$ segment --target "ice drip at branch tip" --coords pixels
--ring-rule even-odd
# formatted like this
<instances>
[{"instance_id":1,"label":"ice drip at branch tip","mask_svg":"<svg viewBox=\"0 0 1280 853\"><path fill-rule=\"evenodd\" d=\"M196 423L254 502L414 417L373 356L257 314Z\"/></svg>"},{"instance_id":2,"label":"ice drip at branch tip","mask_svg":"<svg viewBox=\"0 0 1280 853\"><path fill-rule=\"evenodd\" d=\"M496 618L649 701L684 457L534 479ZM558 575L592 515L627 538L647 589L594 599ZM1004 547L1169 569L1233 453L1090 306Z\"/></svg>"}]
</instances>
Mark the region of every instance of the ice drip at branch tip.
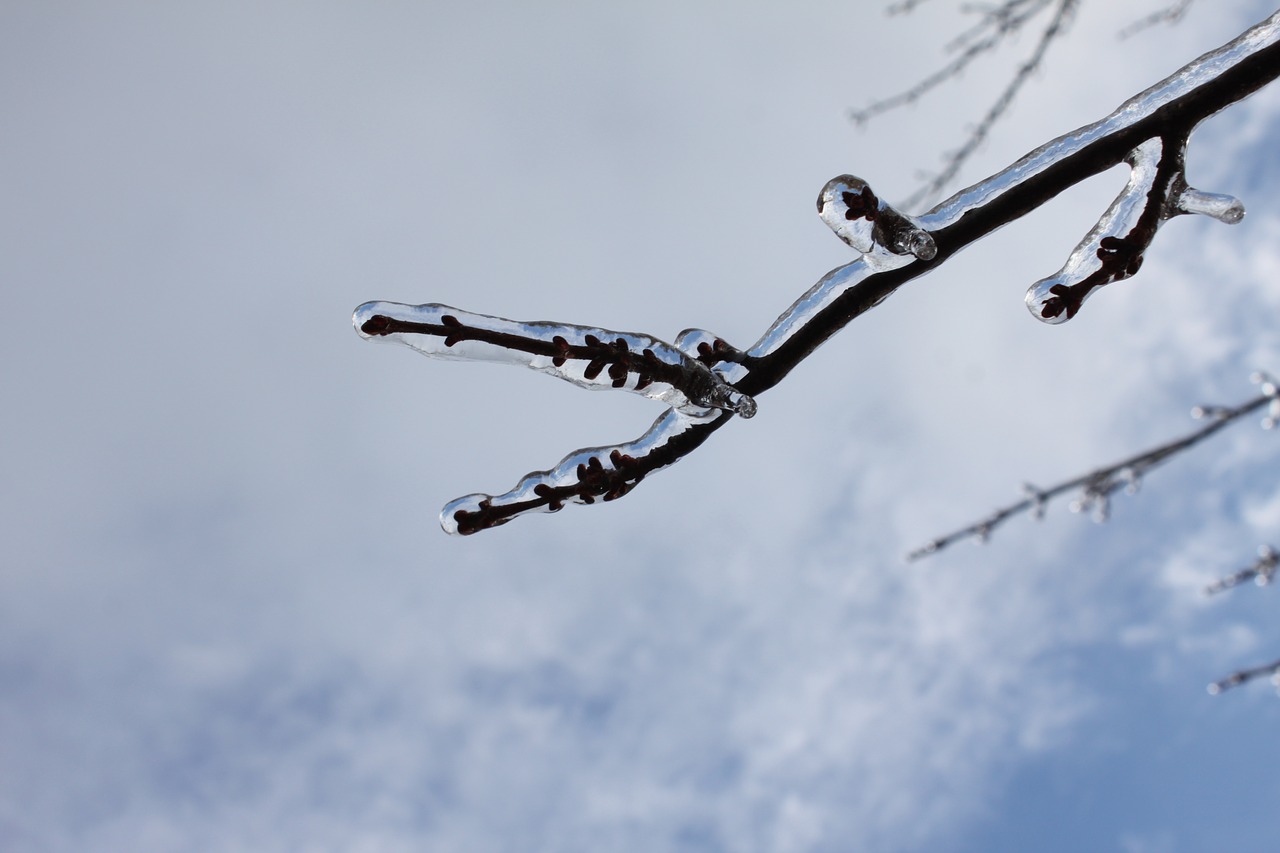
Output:
<instances>
[{"instance_id":1,"label":"ice drip at branch tip","mask_svg":"<svg viewBox=\"0 0 1280 853\"><path fill-rule=\"evenodd\" d=\"M900 212L878 197L866 182L856 176L845 174L828 181L818 196L817 206L820 218L847 244L863 254L870 253L878 247L894 255L911 255L922 260L929 260L936 256L937 248L932 236L911 217Z\"/></svg>"},{"instance_id":2,"label":"ice drip at branch tip","mask_svg":"<svg viewBox=\"0 0 1280 853\"><path fill-rule=\"evenodd\" d=\"M442 530L451 535L465 535L457 518L458 513L475 512L479 510L482 503L491 496L483 494L473 494L457 498L446 504L442 509L439 516L439 520Z\"/></svg>"},{"instance_id":3,"label":"ice drip at branch tip","mask_svg":"<svg viewBox=\"0 0 1280 853\"><path fill-rule=\"evenodd\" d=\"M895 248L898 254L910 254L921 260L927 261L933 259L937 253L936 243L931 235L926 231L914 225L899 231L895 235Z\"/></svg>"},{"instance_id":4,"label":"ice drip at branch tip","mask_svg":"<svg viewBox=\"0 0 1280 853\"><path fill-rule=\"evenodd\" d=\"M1053 325L1065 323L1075 312L1069 312L1059 293L1069 286L1063 275L1059 274L1038 281L1029 288L1025 297L1025 302L1030 313L1040 321Z\"/></svg>"},{"instance_id":5,"label":"ice drip at branch tip","mask_svg":"<svg viewBox=\"0 0 1280 853\"><path fill-rule=\"evenodd\" d=\"M358 306L354 311L352 317L353 327L362 338L370 339L380 335L372 327L366 328L373 319L380 316L384 303L377 301L369 301Z\"/></svg>"},{"instance_id":6,"label":"ice drip at branch tip","mask_svg":"<svg viewBox=\"0 0 1280 853\"><path fill-rule=\"evenodd\" d=\"M1245 205L1238 199L1230 195L1204 192L1191 187L1186 187L1179 193L1174 202L1175 213L1204 215L1226 224L1238 224L1245 216Z\"/></svg>"}]
</instances>

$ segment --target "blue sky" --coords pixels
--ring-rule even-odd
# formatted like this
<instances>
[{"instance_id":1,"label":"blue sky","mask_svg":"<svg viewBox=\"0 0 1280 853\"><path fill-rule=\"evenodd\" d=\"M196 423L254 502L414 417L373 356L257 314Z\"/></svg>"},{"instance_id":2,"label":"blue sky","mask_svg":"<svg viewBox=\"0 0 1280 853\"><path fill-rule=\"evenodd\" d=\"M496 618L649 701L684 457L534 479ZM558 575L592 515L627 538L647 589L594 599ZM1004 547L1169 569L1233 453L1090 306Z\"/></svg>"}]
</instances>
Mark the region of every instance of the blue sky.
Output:
<instances>
[{"instance_id":1,"label":"blue sky","mask_svg":"<svg viewBox=\"0 0 1280 853\"><path fill-rule=\"evenodd\" d=\"M963 546L906 567L903 552L1015 496L1184 432L1191 405L1250 397L1249 371L1280 366L1275 327L1280 221L1274 154L1280 91L1266 92L1210 122L1192 140L1188 176L1200 188L1240 195L1250 212L1238 227L1184 218L1163 228L1138 277L1097 295L1071 324L1050 329L1027 315L1022 292L1059 266L1125 181L1120 171L1097 177L966 251L853 324L694 455L609 506L575 507L460 540L439 531L438 507L466 492L501 490L577 448L635 438L659 412L651 400L583 391L522 370L439 362L362 341L349 326L353 307L376 298L672 336L696 325L744 346L849 251L812 213L825 180L852 171L888 197L906 195L985 107L1012 60L976 67L943 94L856 131L844 114L933 68L958 18L937 2L902 20L866 3L650 3L638 8L577 3L173 4L9 3L0 14L0 225L6 238L0 273L12 323L0 342L5 458L0 497L9 557L0 569L0 846L8 850L722 851L1271 850L1279 704L1268 684L1210 698L1204 685L1232 669L1280 657L1272 589L1202 600L1199 585L1245 564L1277 531L1276 435L1244 423L1157 473L1102 526L1053 506L1044 522L1013 521L984 548ZM1117 42L1114 31L1154 6L1085 3L1065 42L965 175L970 182L1114 106L1272 11L1260 3L1194 4L1186 23Z\"/></svg>"}]
</instances>

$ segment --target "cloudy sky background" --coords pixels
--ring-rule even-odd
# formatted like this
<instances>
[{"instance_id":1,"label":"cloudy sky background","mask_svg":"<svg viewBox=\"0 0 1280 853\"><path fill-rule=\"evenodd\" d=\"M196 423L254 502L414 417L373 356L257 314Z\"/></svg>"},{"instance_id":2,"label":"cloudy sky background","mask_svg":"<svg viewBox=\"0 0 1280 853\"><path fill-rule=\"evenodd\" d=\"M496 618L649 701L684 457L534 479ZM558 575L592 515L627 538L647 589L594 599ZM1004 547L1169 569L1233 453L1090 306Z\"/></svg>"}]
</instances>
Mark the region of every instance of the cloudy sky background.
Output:
<instances>
[{"instance_id":1,"label":"cloudy sky background","mask_svg":"<svg viewBox=\"0 0 1280 853\"><path fill-rule=\"evenodd\" d=\"M984 549L966 545L906 567L903 552L1016 496L1023 480L1045 485L1187 431L1190 405L1248 398L1251 369L1280 369L1280 167L1280 90L1267 91L1204 126L1189 153L1192 183L1243 197L1250 215L1236 228L1184 217L1162 230L1139 278L1098 295L1064 328L1037 324L1022 305L1025 286L1055 270L1125 181L1122 171L1098 177L957 257L848 328L697 453L616 503L530 518L463 540L439 531L438 507L469 491L499 492L576 448L637 437L659 412L650 400L584 391L512 368L437 362L358 338L349 312L366 299L449 303L472 311L673 335L698 325L744 347L821 275L851 256L814 214L813 197L830 176L854 171L887 197L906 196L989 103L1015 56L976 67L943 94L857 132L844 114L934 68L961 18L941 1L886 19L879 3L654 3L635 6L576 3L6 3L0 11L0 273L9 321L0 345L4 453L0 492L7 556L0 570L0 846L7 850L725 851L1272 850L1280 705L1267 684L1211 698L1203 687L1229 670L1280 657L1273 591L1249 588L1206 602L1198 586L1248 563L1280 521L1276 436L1244 423L1157 473L1102 526L1053 506L1045 522L1013 521ZM1185 23L1117 42L1115 31L1156 4L1087 2L1071 32L966 175L972 181L1116 104L1270 13L1266 2L1195 3Z\"/></svg>"}]
</instances>

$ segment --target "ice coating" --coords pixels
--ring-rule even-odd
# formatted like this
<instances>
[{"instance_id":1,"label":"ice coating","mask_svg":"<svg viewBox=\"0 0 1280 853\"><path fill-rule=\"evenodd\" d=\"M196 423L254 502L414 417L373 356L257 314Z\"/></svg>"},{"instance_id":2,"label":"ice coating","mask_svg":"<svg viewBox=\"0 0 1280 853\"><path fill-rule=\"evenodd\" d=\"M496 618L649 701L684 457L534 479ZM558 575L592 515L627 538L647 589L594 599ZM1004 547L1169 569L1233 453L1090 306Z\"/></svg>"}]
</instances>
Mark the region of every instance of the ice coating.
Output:
<instances>
[{"instance_id":1,"label":"ice coating","mask_svg":"<svg viewBox=\"0 0 1280 853\"><path fill-rule=\"evenodd\" d=\"M912 218L898 211L877 196L866 182L856 176L845 174L832 179L823 188L818 197L817 206L820 218L847 244L865 255L880 247L895 255L911 255L922 260L931 260L936 254L936 246L931 236Z\"/></svg>"},{"instance_id":2,"label":"ice coating","mask_svg":"<svg viewBox=\"0 0 1280 853\"><path fill-rule=\"evenodd\" d=\"M557 512L569 503L587 504L618 499L632 490L647 474L671 464L698 444L729 417L724 412L702 419L671 409L658 418L638 440L617 445L580 449L568 455L550 471L535 471L523 477L512 490L498 496L480 493L464 496L449 502L441 511L440 524L449 534L466 535L504 524L517 517L532 513Z\"/></svg>"},{"instance_id":3,"label":"ice coating","mask_svg":"<svg viewBox=\"0 0 1280 853\"><path fill-rule=\"evenodd\" d=\"M521 322L464 311L441 304L408 305L390 302L367 302L354 310L353 325L364 338L396 341L429 356L444 359L489 361L523 366L561 378L586 389L624 389L660 401L691 416L704 417L712 410L727 410L749 419L756 411L755 401L730 386L705 364L666 343L646 335L550 322Z\"/></svg>"}]
</instances>

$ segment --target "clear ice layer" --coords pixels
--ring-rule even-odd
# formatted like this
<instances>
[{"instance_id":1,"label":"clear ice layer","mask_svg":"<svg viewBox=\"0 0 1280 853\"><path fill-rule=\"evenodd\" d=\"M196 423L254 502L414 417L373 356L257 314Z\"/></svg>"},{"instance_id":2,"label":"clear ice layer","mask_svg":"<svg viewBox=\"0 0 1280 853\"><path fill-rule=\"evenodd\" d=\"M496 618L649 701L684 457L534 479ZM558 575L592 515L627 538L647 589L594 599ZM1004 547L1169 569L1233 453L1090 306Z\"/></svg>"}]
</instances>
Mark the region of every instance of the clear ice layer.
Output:
<instances>
[{"instance_id":1,"label":"clear ice layer","mask_svg":"<svg viewBox=\"0 0 1280 853\"><path fill-rule=\"evenodd\" d=\"M465 535L498 526L522 515L560 511L567 503L584 504L614 500L625 495L649 473L673 463L685 452L673 446L693 429L707 426L707 420L671 409L658 418L640 439L618 445L581 449L569 454L551 470L532 472L521 479L513 489L501 495L479 493L461 497L450 502L441 511L440 524L448 534Z\"/></svg>"},{"instance_id":2,"label":"clear ice layer","mask_svg":"<svg viewBox=\"0 0 1280 853\"><path fill-rule=\"evenodd\" d=\"M522 322L468 312L440 304L408 305L390 302L368 302L355 309L352 322L363 338L399 342L429 357L458 360L487 361L521 366L552 375L587 389L620 389L658 400L687 415L704 418L714 410L727 410L747 419L756 413L755 400L737 391L710 367L676 347L647 335L541 321Z\"/></svg>"}]
</instances>

